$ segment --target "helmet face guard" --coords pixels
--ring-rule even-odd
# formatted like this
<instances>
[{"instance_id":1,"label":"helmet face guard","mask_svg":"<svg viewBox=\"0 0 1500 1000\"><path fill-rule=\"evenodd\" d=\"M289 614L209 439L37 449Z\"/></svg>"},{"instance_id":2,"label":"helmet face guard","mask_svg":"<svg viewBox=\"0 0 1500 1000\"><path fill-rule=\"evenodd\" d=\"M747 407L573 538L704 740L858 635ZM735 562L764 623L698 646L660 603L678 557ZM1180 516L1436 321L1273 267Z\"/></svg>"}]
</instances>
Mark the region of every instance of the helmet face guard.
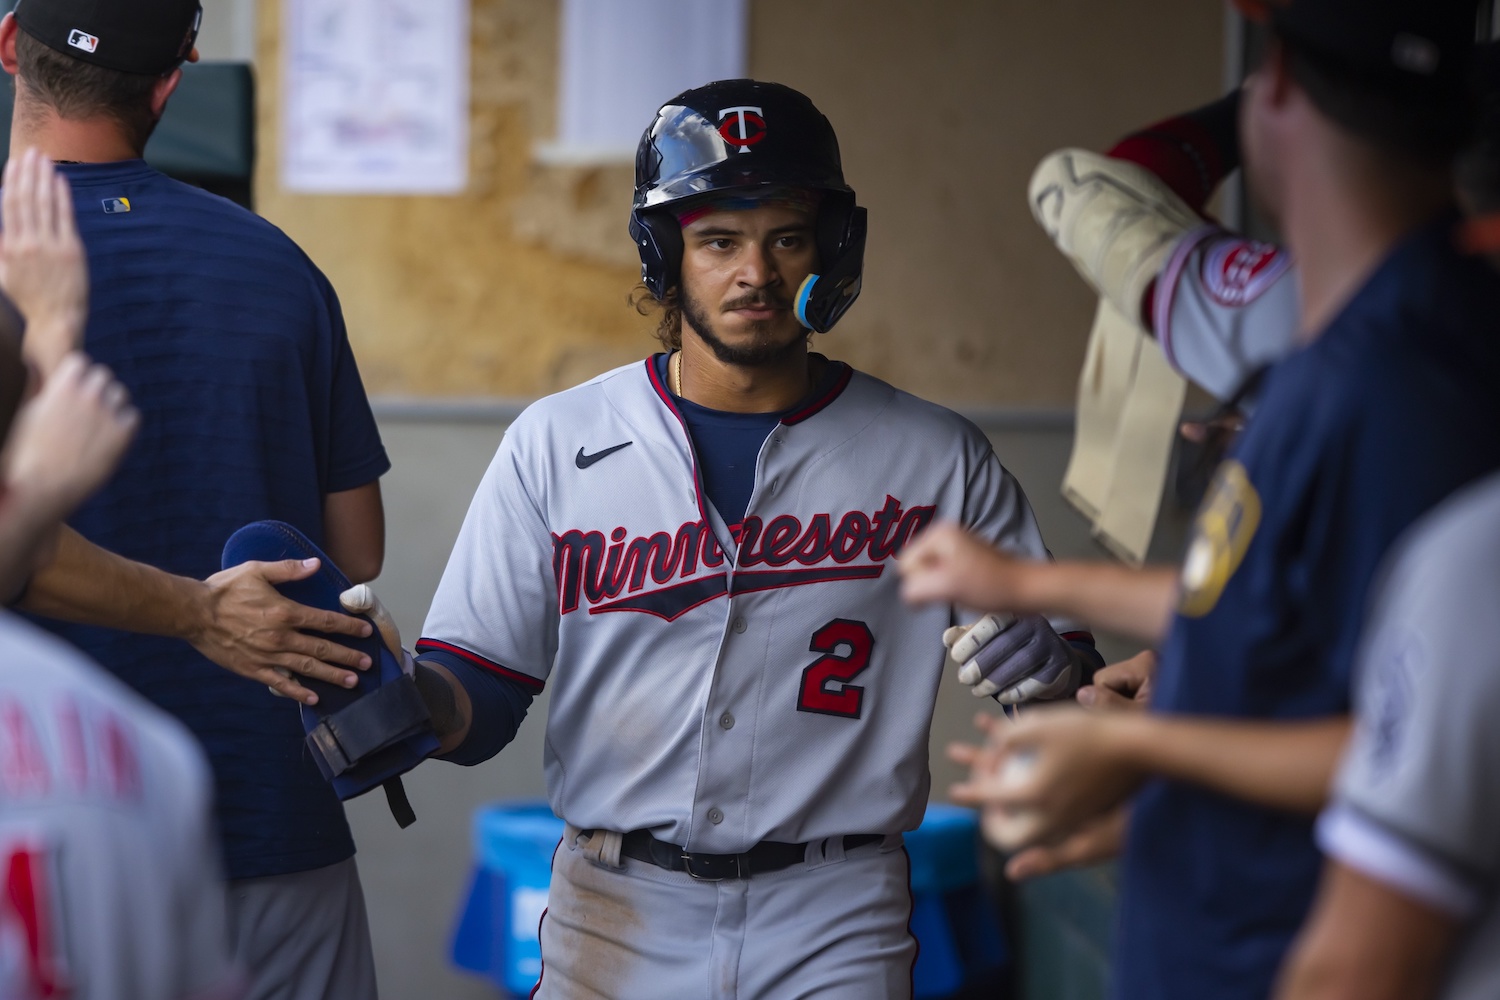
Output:
<instances>
[{"instance_id":1,"label":"helmet face guard","mask_svg":"<svg viewBox=\"0 0 1500 1000\"><path fill-rule=\"evenodd\" d=\"M682 93L662 107L638 145L635 169L635 191L629 229L642 261L642 281L657 299L663 299L679 279L683 245L676 213L684 202L727 190L750 195L757 189L800 188L822 194L815 230L821 272L805 280L796 297L798 321L810 329L824 333L852 305L860 290L867 214L844 181L836 137L828 121L803 94L778 84L733 79Z\"/></svg>"}]
</instances>

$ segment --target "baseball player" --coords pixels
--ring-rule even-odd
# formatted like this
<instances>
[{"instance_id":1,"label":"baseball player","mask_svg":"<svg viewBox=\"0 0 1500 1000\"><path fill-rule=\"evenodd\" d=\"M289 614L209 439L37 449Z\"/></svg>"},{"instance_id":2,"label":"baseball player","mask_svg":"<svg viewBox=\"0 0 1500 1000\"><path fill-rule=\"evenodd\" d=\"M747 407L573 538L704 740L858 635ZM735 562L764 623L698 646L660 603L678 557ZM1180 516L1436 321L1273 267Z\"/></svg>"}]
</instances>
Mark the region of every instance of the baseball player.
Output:
<instances>
[{"instance_id":1,"label":"baseball player","mask_svg":"<svg viewBox=\"0 0 1500 1000\"><path fill-rule=\"evenodd\" d=\"M1500 708L1500 635L1494 610L1500 606L1500 474L1462 491L1422 521L1401 547L1372 613L1372 629L1358 665L1355 730L1329 805L1318 823L1318 841L1328 859L1318 899L1291 957L1277 997L1287 1000L1356 996L1370 1000L1475 1000L1500 995L1500 915L1490 887L1500 870L1500 787L1493 768L1500 755L1494 719Z\"/></svg>"},{"instance_id":2,"label":"baseball player","mask_svg":"<svg viewBox=\"0 0 1500 1000\"><path fill-rule=\"evenodd\" d=\"M805 96L780 85L736 79L685 92L661 108L639 144L632 228L649 294L665 306L659 334L668 350L532 405L509 429L473 500L425 625L416 669L450 761L479 762L508 742L533 695L551 684L545 763L551 806L567 823L541 933L545 962L536 997L909 997L915 952L902 833L920 823L928 796L928 728L944 660L936 640L955 620L951 606L903 607L892 560L933 519L955 519L993 543L1035 559L1046 551L1024 495L979 430L955 415L808 350L809 331L829 329L859 292L866 216L844 179L833 129ZM1098 661L1088 634L1062 621L1028 616L992 637L971 680L1009 698L1067 696Z\"/></svg>"},{"instance_id":3,"label":"baseball player","mask_svg":"<svg viewBox=\"0 0 1500 1000\"><path fill-rule=\"evenodd\" d=\"M341 803L305 750L296 704L270 696L266 684L307 700L310 693L275 668L349 684L368 657L298 628L329 634L369 634L369 626L341 614L303 609L277 595L274 583L316 573L316 564L250 564L219 573L224 541L243 523L272 518L293 524L360 580L377 574L384 549L379 479L389 466L352 356L336 296L321 273L282 232L231 203L160 175L138 157L180 79L202 14L198 0L24 0L0 24L0 63L16 80L12 148L38 147L68 179L93 281L85 337L88 353L121 374L142 414L142 432L116 475L71 518L50 561L30 579L21 606L191 729L210 756L229 892L233 952L253 977L251 997L283 999L375 997L374 964L352 840ZM27 352L49 378L58 357L28 336Z\"/></svg>"},{"instance_id":4,"label":"baseball player","mask_svg":"<svg viewBox=\"0 0 1500 1000\"><path fill-rule=\"evenodd\" d=\"M1500 447L1486 429L1500 420L1494 385L1500 354L1485 324L1500 304L1500 280L1484 262L1458 252L1447 158L1464 134L1464 60L1473 47L1471 5L1294 0L1265 10L1276 39L1247 89L1243 118L1251 182L1283 227L1301 266L1300 327L1311 344L1271 370L1254 418L1209 492L1183 565L1175 616L1170 587L1155 596L1168 629L1150 713L1037 713L1000 736L965 793L1013 819L1001 838L1011 845L1049 840L1112 808L1133 793L1114 988L1118 997L1262 997L1310 898L1319 861L1305 814L1320 806L1348 712L1349 672L1373 574L1391 540L1448 493L1500 466ZM1024 611L1063 580L1087 581L1088 567L1020 568L955 531L935 527L905 555L912 595Z\"/></svg>"},{"instance_id":5,"label":"baseball player","mask_svg":"<svg viewBox=\"0 0 1500 1000\"><path fill-rule=\"evenodd\" d=\"M242 982L229 960L222 876L211 814L211 778L206 759L186 729L66 644L7 612L0 612L0 959L0 995L10 1000L177 1000L239 997ZM73 227L67 187L35 151L16 151L6 168L4 241L0 245L0 282L25 315L28 336L60 358L51 376L11 425L25 375L20 356L20 330L7 304L0 335L0 435L6 438L7 467L0 508L0 590L14 594L63 518L111 474L136 431L138 415L111 374L76 352L87 291L83 254Z\"/></svg>"}]
</instances>

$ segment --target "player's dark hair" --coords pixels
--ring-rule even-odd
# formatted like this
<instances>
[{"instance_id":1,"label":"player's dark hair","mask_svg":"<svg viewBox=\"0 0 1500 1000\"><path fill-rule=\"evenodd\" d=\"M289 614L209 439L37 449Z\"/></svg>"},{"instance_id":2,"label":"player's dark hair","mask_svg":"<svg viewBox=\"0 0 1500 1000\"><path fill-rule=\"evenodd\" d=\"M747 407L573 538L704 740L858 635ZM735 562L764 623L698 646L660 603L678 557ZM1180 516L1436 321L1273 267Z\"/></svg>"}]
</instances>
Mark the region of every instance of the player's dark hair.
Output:
<instances>
[{"instance_id":1,"label":"player's dark hair","mask_svg":"<svg viewBox=\"0 0 1500 1000\"><path fill-rule=\"evenodd\" d=\"M628 297L629 304L643 317L658 311L661 313L655 333L656 337L667 351L675 351L681 349L682 312L676 287L669 288L663 300L656 299L647 286L643 282L634 287Z\"/></svg>"},{"instance_id":2,"label":"player's dark hair","mask_svg":"<svg viewBox=\"0 0 1500 1000\"><path fill-rule=\"evenodd\" d=\"M111 118L123 128L127 141L137 150L143 150L158 121L151 108L152 93L161 76L120 72L63 55L23 31L17 31L16 38L18 75L25 83L27 92L34 100L64 119ZM22 114L36 114L35 105L19 109Z\"/></svg>"},{"instance_id":3,"label":"player's dark hair","mask_svg":"<svg viewBox=\"0 0 1500 1000\"><path fill-rule=\"evenodd\" d=\"M1468 95L1435 86L1428 88L1417 82L1360 72L1325 54L1281 37L1289 73L1323 115L1382 153L1428 168L1448 165L1469 136L1473 111Z\"/></svg>"}]
</instances>

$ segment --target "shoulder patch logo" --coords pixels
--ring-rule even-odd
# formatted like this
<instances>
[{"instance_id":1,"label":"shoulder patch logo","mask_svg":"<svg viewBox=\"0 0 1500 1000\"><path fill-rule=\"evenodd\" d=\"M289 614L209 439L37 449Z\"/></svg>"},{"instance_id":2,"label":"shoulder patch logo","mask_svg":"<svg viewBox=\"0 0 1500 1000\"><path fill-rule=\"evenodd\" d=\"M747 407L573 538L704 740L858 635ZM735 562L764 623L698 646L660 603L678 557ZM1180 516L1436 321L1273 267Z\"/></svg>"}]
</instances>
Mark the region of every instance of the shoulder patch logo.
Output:
<instances>
[{"instance_id":1,"label":"shoulder patch logo","mask_svg":"<svg viewBox=\"0 0 1500 1000\"><path fill-rule=\"evenodd\" d=\"M1237 239L1219 242L1210 248L1203 261L1202 276L1205 288L1216 301L1225 306L1237 307L1249 304L1265 292L1290 266L1290 256L1280 247L1260 241Z\"/></svg>"},{"instance_id":2,"label":"shoulder patch logo","mask_svg":"<svg viewBox=\"0 0 1500 1000\"><path fill-rule=\"evenodd\" d=\"M92 54L96 51L99 44L99 38L78 29L73 29L69 34L67 41L69 46L73 47Z\"/></svg>"},{"instance_id":3,"label":"shoulder patch logo","mask_svg":"<svg viewBox=\"0 0 1500 1000\"><path fill-rule=\"evenodd\" d=\"M1261 502L1244 466L1233 459L1221 463L1196 520L1192 539L1188 547L1181 574L1182 594L1179 611L1187 617L1203 617L1213 610L1227 584L1241 563L1261 519Z\"/></svg>"},{"instance_id":4,"label":"shoulder patch logo","mask_svg":"<svg viewBox=\"0 0 1500 1000\"><path fill-rule=\"evenodd\" d=\"M109 198L102 201L103 210L105 214L119 214L131 212L131 206L128 198Z\"/></svg>"}]
</instances>

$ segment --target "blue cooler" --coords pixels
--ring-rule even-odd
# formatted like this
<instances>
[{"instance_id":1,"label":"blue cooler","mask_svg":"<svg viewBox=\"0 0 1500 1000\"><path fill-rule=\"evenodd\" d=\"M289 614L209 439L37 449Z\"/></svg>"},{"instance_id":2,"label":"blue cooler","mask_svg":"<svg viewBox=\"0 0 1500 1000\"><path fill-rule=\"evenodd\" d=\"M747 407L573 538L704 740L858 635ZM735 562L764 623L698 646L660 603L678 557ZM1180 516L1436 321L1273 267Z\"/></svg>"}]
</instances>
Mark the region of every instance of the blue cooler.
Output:
<instances>
[{"instance_id":1,"label":"blue cooler","mask_svg":"<svg viewBox=\"0 0 1500 1000\"><path fill-rule=\"evenodd\" d=\"M987 894L979 870L979 829L976 811L946 804L930 803L920 828L905 835L906 849L910 858L913 905L911 928L920 946L914 974L916 1000L935 1000L979 989L1001 989L1009 956L995 908Z\"/></svg>"},{"instance_id":2,"label":"blue cooler","mask_svg":"<svg viewBox=\"0 0 1500 1000\"><path fill-rule=\"evenodd\" d=\"M475 815L473 831L476 866L463 912L453 937L451 952L453 964L491 979L507 997L526 997L538 981L542 966L538 926L547 902L552 856L564 833L564 822L554 816L545 800L502 803L481 810Z\"/></svg>"}]
</instances>

